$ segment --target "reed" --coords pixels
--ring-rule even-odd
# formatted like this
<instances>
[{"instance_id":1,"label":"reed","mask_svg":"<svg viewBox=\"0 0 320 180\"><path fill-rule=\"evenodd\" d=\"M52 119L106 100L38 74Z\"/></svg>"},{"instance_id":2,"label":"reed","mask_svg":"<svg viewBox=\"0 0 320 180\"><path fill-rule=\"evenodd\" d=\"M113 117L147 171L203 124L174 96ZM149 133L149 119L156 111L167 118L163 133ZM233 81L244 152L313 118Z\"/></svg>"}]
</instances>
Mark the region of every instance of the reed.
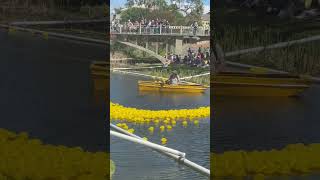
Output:
<instances>
[{"instance_id":1,"label":"reed","mask_svg":"<svg viewBox=\"0 0 320 180\"><path fill-rule=\"evenodd\" d=\"M4 0L0 2L0 20L4 21L7 20L39 20L58 19L62 19L66 17L71 18L88 18L105 17L107 13L106 10L108 9L106 5L107 4L92 6L85 4L81 4L81 1L61 0Z\"/></svg>"},{"instance_id":2,"label":"reed","mask_svg":"<svg viewBox=\"0 0 320 180\"><path fill-rule=\"evenodd\" d=\"M297 74L320 75L320 58L319 48L320 42L310 42L305 44L295 45L289 47L264 51L257 53L253 53L236 57L231 59L232 61L271 68L273 68ZM250 25L246 26L226 25L218 32L216 31L214 35L217 40L222 46L226 53L227 52L260 46L264 46L276 43L299 39L320 33L318 30L311 29L304 32L296 32L288 33L288 26L285 31L278 28L272 28Z\"/></svg>"}]
</instances>

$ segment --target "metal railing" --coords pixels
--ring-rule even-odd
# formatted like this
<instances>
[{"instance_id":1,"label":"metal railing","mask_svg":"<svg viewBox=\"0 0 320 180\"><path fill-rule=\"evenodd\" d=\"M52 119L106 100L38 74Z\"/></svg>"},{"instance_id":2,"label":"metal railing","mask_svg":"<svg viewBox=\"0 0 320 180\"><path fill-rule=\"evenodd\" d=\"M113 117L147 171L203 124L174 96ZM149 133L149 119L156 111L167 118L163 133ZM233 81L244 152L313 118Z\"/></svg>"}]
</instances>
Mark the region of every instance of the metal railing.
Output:
<instances>
[{"instance_id":1,"label":"metal railing","mask_svg":"<svg viewBox=\"0 0 320 180\"><path fill-rule=\"evenodd\" d=\"M210 28L208 27L203 27L201 26L197 28L195 28L188 26L163 26L165 25L160 26L156 26L134 25L130 26L117 24L110 27L110 32L113 34L131 34L152 35L186 35L191 36L189 35L204 36L210 36Z\"/></svg>"}]
</instances>

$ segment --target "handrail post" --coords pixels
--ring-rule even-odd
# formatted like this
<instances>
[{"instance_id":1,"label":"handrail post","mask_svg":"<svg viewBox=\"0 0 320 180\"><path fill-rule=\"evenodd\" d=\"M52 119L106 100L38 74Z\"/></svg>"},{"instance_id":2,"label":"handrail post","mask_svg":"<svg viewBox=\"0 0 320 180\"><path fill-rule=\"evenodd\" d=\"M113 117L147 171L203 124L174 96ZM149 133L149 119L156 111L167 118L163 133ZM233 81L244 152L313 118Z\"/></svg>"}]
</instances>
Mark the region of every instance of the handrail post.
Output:
<instances>
[{"instance_id":1,"label":"handrail post","mask_svg":"<svg viewBox=\"0 0 320 180\"><path fill-rule=\"evenodd\" d=\"M142 34L142 30L141 27L142 29L141 23L139 24L140 28L140 34Z\"/></svg>"},{"instance_id":2,"label":"handrail post","mask_svg":"<svg viewBox=\"0 0 320 180\"><path fill-rule=\"evenodd\" d=\"M162 28L162 24L160 24L160 30L159 34L161 34Z\"/></svg>"},{"instance_id":3,"label":"handrail post","mask_svg":"<svg viewBox=\"0 0 320 180\"><path fill-rule=\"evenodd\" d=\"M182 35L182 26L180 26L180 35Z\"/></svg>"},{"instance_id":4,"label":"handrail post","mask_svg":"<svg viewBox=\"0 0 320 180\"><path fill-rule=\"evenodd\" d=\"M119 31L121 35L122 31L122 25L119 26L120 31Z\"/></svg>"}]
</instances>

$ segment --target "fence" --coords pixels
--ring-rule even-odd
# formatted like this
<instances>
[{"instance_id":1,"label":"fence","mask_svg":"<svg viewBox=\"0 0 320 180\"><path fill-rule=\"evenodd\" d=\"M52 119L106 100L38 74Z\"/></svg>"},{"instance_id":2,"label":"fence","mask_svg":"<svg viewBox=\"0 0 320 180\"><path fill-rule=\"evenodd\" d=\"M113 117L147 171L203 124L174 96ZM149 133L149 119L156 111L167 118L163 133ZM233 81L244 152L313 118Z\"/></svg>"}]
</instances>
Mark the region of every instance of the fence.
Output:
<instances>
[{"instance_id":1,"label":"fence","mask_svg":"<svg viewBox=\"0 0 320 180\"><path fill-rule=\"evenodd\" d=\"M111 26L110 32L114 34L134 34L155 35L162 35L160 34L169 35L190 35L205 36L209 36L210 34L210 28L208 27L202 27L202 26L195 29L195 28L188 26L155 26L147 26L139 24L140 25L134 25L130 26L117 24Z\"/></svg>"}]
</instances>

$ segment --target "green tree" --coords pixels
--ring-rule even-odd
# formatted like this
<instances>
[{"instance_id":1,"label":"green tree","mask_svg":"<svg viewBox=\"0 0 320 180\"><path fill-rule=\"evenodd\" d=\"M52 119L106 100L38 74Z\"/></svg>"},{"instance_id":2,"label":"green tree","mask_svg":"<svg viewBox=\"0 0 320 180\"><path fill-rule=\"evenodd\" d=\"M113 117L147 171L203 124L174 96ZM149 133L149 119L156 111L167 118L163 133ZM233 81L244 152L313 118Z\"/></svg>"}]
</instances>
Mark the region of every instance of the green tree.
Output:
<instances>
[{"instance_id":1,"label":"green tree","mask_svg":"<svg viewBox=\"0 0 320 180\"><path fill-rule=\"evenodd\" d=\"M121 12L121 20L122 22L126 22L130 19L132 21L139 21L144 18L148 20L157 19L157 18L161 19L165 19L168 20L171 25L186 25L185 20L185 19L181 13L177 11L173 11L168 9L169 8L161 8L153 10L145 8L141 8L133 7L134 8L129 8Z\"/></svg>"},{"instance_id":2,"label":"green tree","mask_svg":"<svg viewBox=\"0 0 320 180\"><path fill-rule=\"evenodd\" d=\"M202 0L171 0L171 3L170 8L173 9L184 12L185 16L186 14L186 19L188 19L189 23L193 21L198 21L200 22L204 9Z\"/></svg>"}]
</instances>

